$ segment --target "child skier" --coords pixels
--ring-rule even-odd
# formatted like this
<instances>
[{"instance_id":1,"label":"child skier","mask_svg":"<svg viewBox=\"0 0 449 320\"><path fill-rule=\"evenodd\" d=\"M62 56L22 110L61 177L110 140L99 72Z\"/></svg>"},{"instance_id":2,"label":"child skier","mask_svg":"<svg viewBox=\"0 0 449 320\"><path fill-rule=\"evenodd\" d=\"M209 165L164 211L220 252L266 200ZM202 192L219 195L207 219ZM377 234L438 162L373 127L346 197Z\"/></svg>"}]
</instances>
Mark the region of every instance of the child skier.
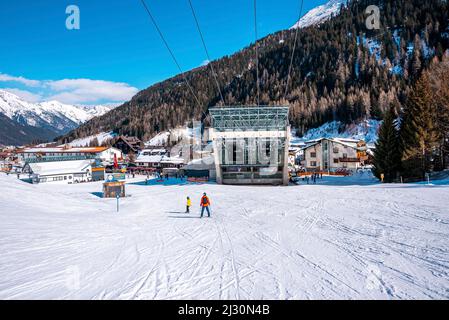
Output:
<instances>
[{"instance_id":1,"label":"child skier","mask_svg":"<svg viewBox=\"0 0 449 320\"><path fill-rule=\"evenodd\" d=\"M186 213L190 213L191 200L188 196L187 198L186 205Z\"/></svg>"},{"instance_id":2,"label":"child skier","mask_svg":"<svg viewBox=\"0 0 449 320\"><path fill-rule=\"evenodd\" d=\"M210 205L210 201L206 194L207 193L203 193L200 204L201 208L201 217L202 219L203 215L205 208L208 214L208 217L210 217L210 211L209 207Z\"/></svg>"}]
</instances>

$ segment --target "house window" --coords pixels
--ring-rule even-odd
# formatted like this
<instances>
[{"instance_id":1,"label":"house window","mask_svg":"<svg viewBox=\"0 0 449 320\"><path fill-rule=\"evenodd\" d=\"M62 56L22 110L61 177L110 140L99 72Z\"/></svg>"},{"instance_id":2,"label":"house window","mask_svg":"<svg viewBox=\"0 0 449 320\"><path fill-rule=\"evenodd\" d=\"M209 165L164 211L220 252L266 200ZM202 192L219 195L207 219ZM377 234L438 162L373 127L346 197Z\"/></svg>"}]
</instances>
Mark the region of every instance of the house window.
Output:
<instances>
[{"instance_id":1,"label":"house window","mask_svg":"<svg viewBox=\"0 0 449 320\"><path fill-rule=\"evenodd\" d=\"M348 157L347 153L343 153L343 158L347 159Z\"/></svg>"},{"instance_id":2,"label":"house window","mask_svg":"<svg viewBox=\"0 0 449 320\"><path fill-rule=\"evenodd\" d=\"M316 158L316 152L311 152L310 155L311 158Z\"/></svg>"},{"instance_id":3,"label":"house window","mask_svg":"<svg viewBox=\"0 0 449 320\"><path fill-rule=\"evenodd\" d=\"M64 180L67 180L67 176L64 176Z\"/></svg>"},{"instance_id":4,"label":"house window","mask_svg":"<svg viewBox=\"0 0 449 320\"><path fill-rule=\"evenodd\" d=\"M316 167L317 166L317 162L315 161L311 161L310 163L311 167Z\"/></svg>"},{"instance_id":5,"label":"house window","mask_svg":"<svg viewBox=\"0 0 449 320\"><path fill-rule=\"evenodd\" d=\"M339 159L338 158L334 158L333 161L334 164L338 164L339 163Z\"/></svg>"},{"instance_id":6,"label":"house window","mask_svg":"<svg viewBox=\"0 0 449 320\"><path fill-rule=\"evenodd\" d=\"M333 153L337 154L338 152L339 154L339 150L338 147L334 147L333 149Z\"/></svg>"}]
</instances>

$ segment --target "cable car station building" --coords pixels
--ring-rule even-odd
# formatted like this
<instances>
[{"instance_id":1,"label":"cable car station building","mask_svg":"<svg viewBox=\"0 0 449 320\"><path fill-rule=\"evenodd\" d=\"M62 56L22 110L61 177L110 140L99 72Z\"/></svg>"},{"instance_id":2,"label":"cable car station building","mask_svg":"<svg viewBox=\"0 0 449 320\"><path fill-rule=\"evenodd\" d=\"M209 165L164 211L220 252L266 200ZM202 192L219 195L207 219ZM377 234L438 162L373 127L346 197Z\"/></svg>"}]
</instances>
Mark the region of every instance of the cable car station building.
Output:
<instances>
[{"instance_id":1,"label":"cable car station building","mask_svg":"<svg viewBox=\"0 0 449 320\"><path fill-rule=\"evenodd\" d=\"M288 107L272 106L262 106L258 107L215 107L209 109L212 121L212 125L209 133L213 143L217 184L256 184L287 185L289 180L288 169L288 149L290 137L290 127L288 121Z\"/></svg>"}]
</instances>

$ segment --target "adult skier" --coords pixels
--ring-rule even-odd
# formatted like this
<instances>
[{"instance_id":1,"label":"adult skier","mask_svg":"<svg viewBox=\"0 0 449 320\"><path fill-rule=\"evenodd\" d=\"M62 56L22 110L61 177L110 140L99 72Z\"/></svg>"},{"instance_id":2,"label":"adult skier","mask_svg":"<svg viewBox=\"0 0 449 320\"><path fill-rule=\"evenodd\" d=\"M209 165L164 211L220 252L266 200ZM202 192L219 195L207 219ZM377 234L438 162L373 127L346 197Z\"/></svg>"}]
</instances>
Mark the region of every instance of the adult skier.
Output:
<instances>
[{"instance_id":1,"label":"adult skier","mask_svg":"<svg viewBox=\"0 0 449 320\"><path fill-rule=\"evenodd\" d=\"M210 205L210 201L206 194L207 193L203 193L200 204L201 208L201 217L202 219L203 215L205 208L208 214L208 217L210 217L210 211L209 207Z\"/></svg>"}]
</instances>

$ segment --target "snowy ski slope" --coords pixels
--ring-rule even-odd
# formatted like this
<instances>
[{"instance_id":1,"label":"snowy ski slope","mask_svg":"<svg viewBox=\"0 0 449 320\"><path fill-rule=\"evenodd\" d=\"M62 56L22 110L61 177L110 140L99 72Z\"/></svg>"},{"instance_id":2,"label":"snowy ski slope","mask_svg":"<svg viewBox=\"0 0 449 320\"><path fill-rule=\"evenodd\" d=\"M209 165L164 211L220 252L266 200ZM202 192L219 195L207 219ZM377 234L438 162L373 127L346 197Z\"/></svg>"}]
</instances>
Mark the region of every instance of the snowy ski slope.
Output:
<instances>
[{"instance_id":1,"label":"snowy ski slope","mask_svg":"<svg viewBox=\"0 0 449 320\"><path fill-rule=\"evenodd\" d=\"M115 212L115 199L101 199L95 193L101 191L101 183L70 185L31 185L1 173L0 178L0 299L308 299L449 299L449 182L433 186L419 184L381 185L369 178L326 178L318 181L318 185L305 185L285 187L224 186L212 184L186 185L173 180L165 185L138 183L143 177L127 185L128 198L122 199L120 213ZM212 202L212 218L198 219L200 196L204 190L209 194ZM190 215L184 214L185 198L189 194L194 204Z\"/></svg>"}]
</instances>

